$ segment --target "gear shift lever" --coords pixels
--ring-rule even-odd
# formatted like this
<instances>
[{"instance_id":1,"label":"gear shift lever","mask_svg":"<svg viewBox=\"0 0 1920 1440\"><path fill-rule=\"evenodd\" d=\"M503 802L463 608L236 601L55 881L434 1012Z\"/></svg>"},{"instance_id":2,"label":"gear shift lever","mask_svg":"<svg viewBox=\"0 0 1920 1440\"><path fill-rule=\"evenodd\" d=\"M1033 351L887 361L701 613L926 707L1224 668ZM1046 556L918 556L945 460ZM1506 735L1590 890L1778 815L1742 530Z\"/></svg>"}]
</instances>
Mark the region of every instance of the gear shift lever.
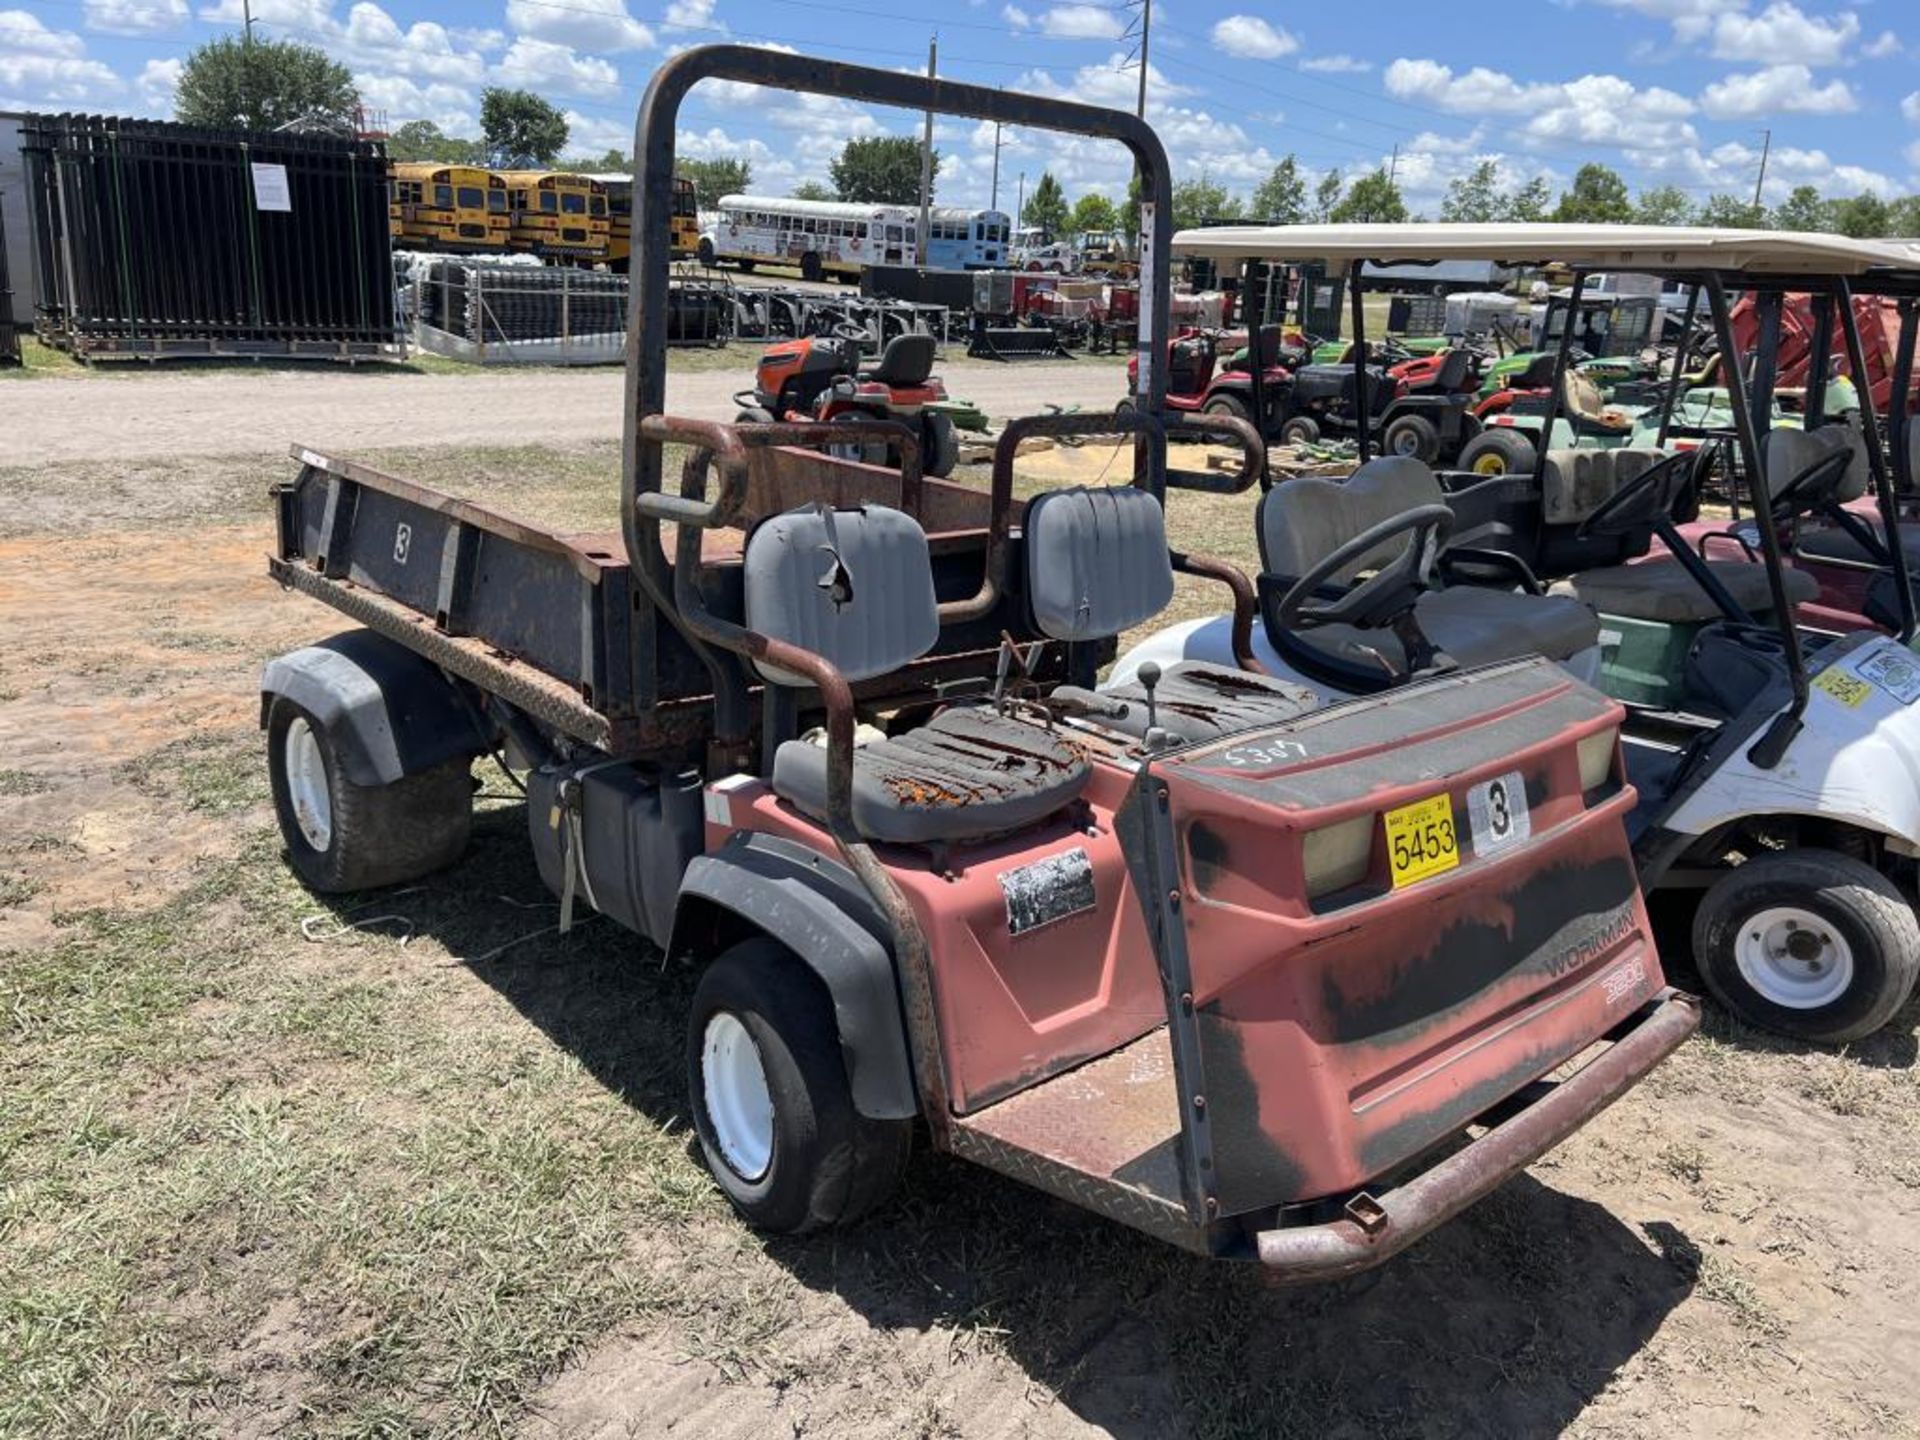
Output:
<instances>
[{"instance_id":1,"label":"gear shift lever","mask_svg":"<svg viewBox=\"0 0 1920 1440\"><path fill-rule=\"evenodd\" d=\"M1147 709L1147 728L1149 732L1157 727L1156 690L1162 676L1161 667L1155 662L1149 660L1142 663L1136 671L1136 677L1145 690Z\"/></svg>"}]
</instances>

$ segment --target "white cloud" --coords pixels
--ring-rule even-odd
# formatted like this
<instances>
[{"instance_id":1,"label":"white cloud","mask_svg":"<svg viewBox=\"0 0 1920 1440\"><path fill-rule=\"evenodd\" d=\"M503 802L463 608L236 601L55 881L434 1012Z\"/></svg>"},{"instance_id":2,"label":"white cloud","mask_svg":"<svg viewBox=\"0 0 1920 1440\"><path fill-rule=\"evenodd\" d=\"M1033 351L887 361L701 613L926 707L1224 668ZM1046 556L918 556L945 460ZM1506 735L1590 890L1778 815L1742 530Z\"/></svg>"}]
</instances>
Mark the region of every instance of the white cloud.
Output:
<instances>
[{"instance_id":1,"label":"white cloud","mask_svg":"<svg viewBox=\"0 0 1920 1440\"><path fill-rule=\"evenodd\" d=\"M1565 83L1520 82L1505 73L1478 66L1461 75L1433 60L1396 59L1384 72L1388 94L1456 113L1515 116L1522 136L1533 142L1656 148L1696 144L1697 136L1688 118L1695 108L1687 98L1662 87L1641 88L1615 75L1588 75Z\"/></svg>"},{"instance_id":2,"label":"white cloud","mask_svg":"<svg viewBox=\"0 0 1920 1440\"><path fill-rule=\"evenodd\" d=\"M590 51L611 52L652 49L657 42L652 30L631 17L625 0L568 0L565 6L531 3L527 0L508 0L506 11L507 22L518 35L554 45Z\"/></svg>"},{"instance_id":3,"label":"white cloud","mask_svg":"<svg viewBox=\"0 0 1920 1440\"><path fill-rule=\"evenodd\" d=\"M547 92L591 97L616 95L620 86L617 68L602 58L578 55L571 46L523 36L516 39L491 72L502 83Z\"/></svg>"},{"instance_id":4,"label":"white cloud","mask_svg":"<svg viewBox=\"0 0 1920 1440\"><path fill-rule=\"evenodd\" d=\"M403 30L381 6L363 0L352 7L340 47L353 65L454 83L474 84L483 79L487 68L484 56L476 49L458 50L448 30L436 22L420 21Z\"/></svg>"},{"instance_id":5,"label":"white cloud","mask_svg":"<svg viewBox=\"0 0 1920 1440\"><path fill-rule=\"evenodd\" d=\"M23 10L0 10L0 107L34 108L49 105L94 105L124 92L124 83L109 66L85 56L85 42L75 32L50 30L37 17Z\"/></svg>"},{"instance_id":6,"label":"white cloud","mask_svg":"<svg viewBox=\"0 0 1920 1440\"><path fill-rule=\"evenodd\" d=\"M1761 148L1742 141L1729 141L1704 153L1695 147L1634 155L1633 160L1653 183L1676 183L1699 194L1716 193L1750 194L1759 168ZM1825 195L1844 197L1870 192L1890 196L1897 188L1887 175L1860 166L1837 164L1823 149L1786 146L1770 150L1763 201L1777 205L1800 185L1810 185Z\"/></svg>"},{"instance_id":7,"label":"white cloud","mask_svg":"<svg viewBox=\"0 0 1920 1440\"><path fill-rule=\"evenodd\" d=\"M727 27L714 21L715 0L672 0L665 12L665 29L676 30L725 31Z\"/></svg>"},{"instance_id":8,"label":"white cloud","mask_svg":"<svg viewBox=\"0 0 1920 1440\"><path fill-rule=\"evenodd\" d=\"M1218 21L1211 29L1211 42L1216 49L1241 58L1264 60L1279 59L1299 49L1299 40L1287 30L1275 28L1265 20L1256 16L1235 14Z\"/></svg>"},{"instance_id":9,"label":"white cloud","mask_svg":"<svg viewBox=\"0 0 1920 1440\"><path fill-rule=\"evenodd\" d=\"M141 35L171 30L185 23L191 14L187 0L85 0L85 18L88 29L121 35Z\"/></svg>"},{"instance_id":10,"label":"white cloud","mask_svg":"<svg viewBox=\"0 0 1920 1440\"><path fill-rule=\"evenodd\" d=\"M420 83L404 75L356 72L355 81L365 103L373 110L385 112L391 125L397 126L411 120L428 120L446 134L476 139L479 134L476 97L472 91L442 82Z\"/></svg>"},{"instance_id":11,"label":"white cloud","mask_svg":"<svg viewBox=\"0 0 1920 1440\"><path fill-rule=\"evenodd\" d=\"M148 59L134 84L144 108L163 116L170 116L173 110L178 83L184 67L180 58Z\"/></svg>"},{"instance_id":12,"label":"white cloud","mask_svg":"<svg viewBox=\"0 0 1920 1440\"><path fill-rule=\"evenodd\" d=\"M270 27L280 25L293 29L322 33L331 36L338 33L339 27L332 15L332 0L252 0L251 13L255 23ZM243 22L247 11L241 0L216 0L197 11L201 19L218 23L237 25Z\"/></svg>"},{"instance_id":13,"label":"white cloud","mask_svg":"<svg viewBox=\"0 0 1920 1440\"><path fill-rule=\"evenodd\" d=\"M726 80L702 81L692 92L692 100L719 112L758 111L775 126L803 132L820 132L839 137L841 144L848 138L873 136L888 133L869 112L852 102L833 96L784 92L749 83ZM767 41L759 47L790 54L797 53L792 46Z\"/></svg>"},{"instance_id":14,"label":"white cloud","mask_svg":"<svg viewBox=\"0 0 1920 1440\"><path fill-rule=\"evenodd\" d=\"M1029 28L1032 24L1032 16L1025 10L1009 3L1002 9L1002 19L1011 27L1022 30Z\"/></svg>"},{"instance_id":15,"label":"white cloud","mask_svg":"<svg viewBox=\"0 0 1920 1440\"><path fill-rule=\"evenodd\" d=\"M1738 12L1721 13L1715 21L1711 54L1718 59L1772 65L1799 64L1811 66L1833 66L1843 61L1847 47L1860 35L1860 19L1850 11L1831 18L1810 17L1786 0L1777 0L1758 15Z\"/></svg>"},{"instance_id":16,"label":"white cloud","mask_svg":"<svg viewBox=\"0 0 1920 1440\"><path fill-rule=\"evenodd\" d=\"M1859 104L1846 82L1836 79L1823 86L1816 86L1809 66L1798 64L1782 64L1749 74L1728 76L1706 88L1700 96L1701 108L1714 119L1746 119L1781 113L1822 114L1848 113L1857 109Z\"/></svg>"},{"instance_id":17,"label":"white cloud","mask_svg":"<svg viewBox=\"0 0 1920 1440\"><path fill-rule=\"evenodd\" d=\"M1119 39L1125 32L1125 24L1114 10L1088 4L1070 4L1051 8L1040 16L1039 27L1043 33L1058 38L1093 40Z\"/></svg>"},{"instance_id":18,"label":"white cloud","mask_svg":"<svg viewBox=\"0 0 1920 1440\"><path fill-rule=\"evenodd\" d=\"M74 59L85 55L85 43L78 34L68 31L55 31L48 28L32 13L22 10L0 10L0 52L12 52L11 58L38 56Z\"/></svg>"},{"instance_id":19,"label":"white cloud","mask_svg":"<svg viewBox=\"0 0 1920 1440\"><path fill-rule=\"evenodd\" d=\"M1746 0L1598 0L1601 4L1617 9L1625 9L1670 22L1676 38L1684 42L1696 41L1707 36L1719 15L1746 10Z\"/></svg>"},{"instance_id":20,"label":"white cloud","mask_svg":"<svg viewBox=\"0 0 1920 1440\"><path fill-rule=\"evenodd\" d=\"M1891 30L1881 32L1877 38L1861 47L1860 53L1863 58L1874 59L1890 58L1903 53L1904 47L1898 36Z\"/></svg>"},{"instance_id":21,"label":"white cloud","mask_svg":"<svg viewBox=\"0 0 1920 1440\"><path fill-rule=\"evenodd\" d=\"M1920 125L1920 91L1916 91L1907 95L1901 105L1902 113L1910 123Z\"/></svg>"},{"instance_id":22,"label":"white cloud","mask_svg":"<svg viewBox=\"0 0 1920 1440\"><path fill-rule=\"evenodd\" d=\"M1301 70L1323 73L1368 73L1374 68L1372 62L1362 60L1343 54L1337 54L1304 59L1300 65Z\"/></svg>"},{"instance_id":23,"label":"white cloud","mask_svg":"<svg viewBox=\"0 0 1920 1440\"><path fill-rule=\"evenodd\" d=\"M1908 163L1916 173L1920 173L1920 141L1916 141L1908 146L1905 152L1905 157Z\"/></svg>"}]
</instances>

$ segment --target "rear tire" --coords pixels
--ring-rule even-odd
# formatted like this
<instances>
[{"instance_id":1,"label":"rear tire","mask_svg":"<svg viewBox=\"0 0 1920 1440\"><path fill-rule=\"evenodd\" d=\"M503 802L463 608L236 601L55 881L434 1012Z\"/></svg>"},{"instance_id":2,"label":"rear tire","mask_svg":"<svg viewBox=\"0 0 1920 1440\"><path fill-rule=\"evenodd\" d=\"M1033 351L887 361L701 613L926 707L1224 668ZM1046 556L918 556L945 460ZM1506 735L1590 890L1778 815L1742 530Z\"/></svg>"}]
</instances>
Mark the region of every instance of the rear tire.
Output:
<instances>
[{"instance_id":1,"label":"rear tire","mask_svg":"<svg viewBox=\"0 0 1920 1440\"><path fill-rule=\"evenodd\" d=\"M332 735L310 712L283 697L276 697L268 716L268 755L271 787L277 816L293 869L307 887L322 894L372 889L413 880L452 863L464 852L470 836L473 788L470 759L463 757L386 785L360 786L347 779Z\"/></svg>"},{"instance_id":2,"label":"rear tire","mask_svg":"<svg viewBox=\"0 0 1920 1440\"><path fill-rule=\"evenodd\" d=\"M744 274L753 272L757 263L754 259L739 259L734 262L738 270Z\"/></svg>"},{"instance_id":3,"label":"rear tire","mask_svg":"<svg viewBox=\"0 0 1920 1440\"><path fill-rule=\"evenodd\" d=\"M810 282L817 282L822 279L823 269L821 258L817 252L806 252L801 258L800 269L802 278Z\"/></svg>"},{"instance_id":4,"label":"rear tire","mask_svg":"<svg viewBox=\"0 0 1920 1440\"><path fill-rule=\"evenodd\" d=\"M775 423L775 416L769 411L761 406L744 407L737 413L735 423L739 424L752 423L756 424Z\"/></svg>"},{"instance_id":5,"label":"rear tire","mask_svg":"<svg viewBox=\"0 0 1920 1440\"><path fill-rule=\"evenodd\" d=\"M712 268L715 262L715 248L711 238L702 236L698 243L697 250L698 260L703 267Z\"/></svg>"},{"instance_id":6,"label":"rear tire","mask_svg":"<svg viewBox=\"0 0 1920 1440\"><path fill-rule=\"evenodd\" d=\"M1758 1027L1806 1041L1836 1045L1861 1038L1883 1027L1905 1004L1920 973L1920 919L1895 885L1865 862L1830 850L1803 848L1755 857L1720 879L1703 898L1692 927L1695 962L1709 990L1734 1014Z\"/></svg>"},{"instance_id":7,"label":"rear tire","mask_svg":"<svg viewBox=\"0 0 1920 1440\"><path fill-rule=\"evenodd\" d=\"M1423 415L1407 414L1396 418L1386 426L1382 436L1382 452L1387 455L1415 458L1430 466L1437 461L1440 449L1440 438L1438 428Z\"/></svg>"},{"instance_id":8,"label":"rear tire","mask_svg":"<svg viewBox=\"0 0 1920 1440\"><path fill-rule=\"evenodd\" d=\"M1279 440L1285 444L1315 444L1320 439L1321 431L1317 421L1308 416L1295 416L1283 422L1279 431Z\"/></svg>"},{"instance_id":9,"label":"rear tire","mask_svg":"<svg viewBox=\"0 0 1920 1440\"><path fill-rule=\"evenodd\" d=\"M1534 446L1508 426L1486 428L1462 448L1458 461L1458 469L1484 477L1494 477L1511 474L1531 474L1534 463Z\"/></svg>"},{"instance_id":10,"label":"rear tire","mask_svg":"<svg viewBox=\"0 0 1920 1440\"><path fill-rule=\"evenodd\" d=\"M689 1093L695 1128L708 1169L735 1208L756 1228L782 1234L851 1223L883 1202L897 1186L910 1152L912 1122L863 1118L853 1105L832 1005L820 983L788 949L768 937L755 937L729 948L711 963L698 983L689 1017L687 1051Z\"/></svg>"},{"instance_id":11,"label":"rear tire","mask_svg":"<svg viewBox=\"0 0 1920 1440\"><path fill-rule=\"evenodd\" d=\"M951 474L959 460L960 443L957 431L951 419L942 413L927 414L923 434L923 474L935 478L945 478Z\"/></svg>"},{"instance_id":12,"label":"rear tire","mask_svg":"<svg viewBox=\"0 0 1920 1440\"><path fill-rule=\"evenodd\" d=\"M1223 416L1251 423L1252 415L1249 405L1235 394L1220 394L1208 398L1203 405L1203 412L1207 414Z\"/></svg>"}]
</instances>

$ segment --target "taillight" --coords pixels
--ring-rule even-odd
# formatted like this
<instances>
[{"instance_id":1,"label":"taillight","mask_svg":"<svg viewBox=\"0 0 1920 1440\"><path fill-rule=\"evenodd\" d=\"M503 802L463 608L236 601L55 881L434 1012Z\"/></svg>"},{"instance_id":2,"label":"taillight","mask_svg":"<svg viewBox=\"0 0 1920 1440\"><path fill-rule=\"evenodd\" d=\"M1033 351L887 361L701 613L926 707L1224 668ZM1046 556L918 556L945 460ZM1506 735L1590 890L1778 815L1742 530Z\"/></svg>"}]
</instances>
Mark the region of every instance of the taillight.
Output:
<instances>
[{"instance_id":1,"label":"taillight","mask_svg":"<svg viewBox=\"0 0 1920 1440\"><path fill-rule=\"evenodd\" d=\"M1314 899L1355 884L1365 878L1370 864L1376 815L1370 812L1308 832L1303 839L1303 870L1308 896Z\"/></svg>"},{"instance_id":2,"label":"taillight","mask_svg":"<svg viewBox=\"0 0 1920 1440\"><path fill-rule=\"evenodd\" d=\"M1579 782L1583 797L1589 805L1602 796L1595 792L1610 790L1615 777L1615 763L1619 732L1617 727L1609 727L1584 737L1577 742L1577 759Z\"/></svg>"}]
</instances>

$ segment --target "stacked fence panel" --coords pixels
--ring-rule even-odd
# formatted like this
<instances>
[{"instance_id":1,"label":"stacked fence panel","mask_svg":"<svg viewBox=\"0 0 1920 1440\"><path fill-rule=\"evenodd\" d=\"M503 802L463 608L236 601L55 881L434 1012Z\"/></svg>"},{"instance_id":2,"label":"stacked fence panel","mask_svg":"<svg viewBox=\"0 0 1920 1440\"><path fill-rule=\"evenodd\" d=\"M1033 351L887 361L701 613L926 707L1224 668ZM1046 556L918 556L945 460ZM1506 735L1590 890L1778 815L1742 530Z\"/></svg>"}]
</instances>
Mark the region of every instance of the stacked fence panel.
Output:
<instances>
[{"instance_id":1,"label":"stacked fence panel","mask_svg":"<svg viewBox=\"0 0 1920 1440\"><path fill-rule=\"evenodd\" d=\"M0 367L19 366L22 362L18 329L13 318L12 295L7 257L4 215L4 206L0 204Z\"/></svg>"},{"instance_id":2,"label":"stacked fence panel","mask_svg":"<svg viewBox=\"0 0 1920 1440\"><path fill-rule=\"evenodd\" d=\"M478 363L591 364L619 362L623 357L630 289L628 276L566 267L539 267L422 255L411 263L416 343L425 350ZM734 308L731 289L723 283L675 277L669 285L668 343L722 345L733 334Z\"/></svg>"},{"instance_id":3,"label":"stacked fence panel","mask_svg":"<svg viewBox=\"0 0 1920 1440\"><path fill-rule=\"evenodd\" d=\"M21 130L37 256L33 283L37 331L47 342L87 358L211 355L355 359L398 353L384 150L378 143L314 135L223 131L113 117L28 116Z\"/></svg>"}]
</instances>

